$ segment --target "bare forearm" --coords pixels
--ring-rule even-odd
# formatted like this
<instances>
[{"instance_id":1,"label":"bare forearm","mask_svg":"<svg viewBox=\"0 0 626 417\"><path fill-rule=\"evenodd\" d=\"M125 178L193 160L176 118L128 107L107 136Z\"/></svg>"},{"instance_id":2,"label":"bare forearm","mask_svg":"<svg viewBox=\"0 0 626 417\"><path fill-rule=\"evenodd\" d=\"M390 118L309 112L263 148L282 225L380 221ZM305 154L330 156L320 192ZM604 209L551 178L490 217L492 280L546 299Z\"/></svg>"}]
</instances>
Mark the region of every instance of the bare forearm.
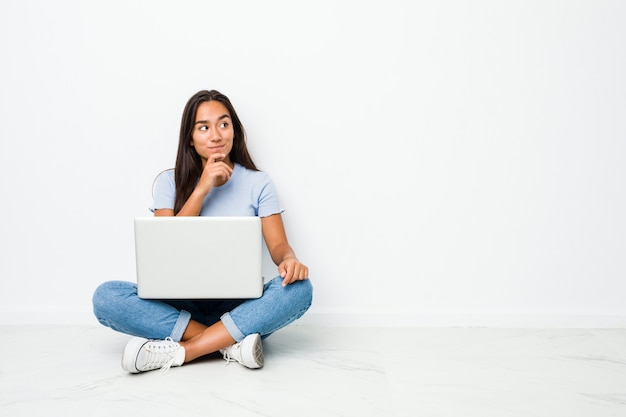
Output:
<instances>
[{"instance_id":1,"label":"bare forearm","mask_svg":"<svg viewBox=\"0 0 626 417\"><path fill-rule=\"evenodd\" d=\"M181 209L177 214L177 216L197 216L200 214L205 197L209 193L202 192L197 187L187 200Z\"/></svg>"},{"instance_id":2,"label":"bare forearm","mask_svg":"<svg viewBox=\"0 0 626 417\"><path fill-rule=\"evenodd\" d=\"M273 248L270 252L272 259L276 265L280 265L284 261L291 258L296 259L295 253L288 243L283 243Z\"/></svg>"}]
</instances>

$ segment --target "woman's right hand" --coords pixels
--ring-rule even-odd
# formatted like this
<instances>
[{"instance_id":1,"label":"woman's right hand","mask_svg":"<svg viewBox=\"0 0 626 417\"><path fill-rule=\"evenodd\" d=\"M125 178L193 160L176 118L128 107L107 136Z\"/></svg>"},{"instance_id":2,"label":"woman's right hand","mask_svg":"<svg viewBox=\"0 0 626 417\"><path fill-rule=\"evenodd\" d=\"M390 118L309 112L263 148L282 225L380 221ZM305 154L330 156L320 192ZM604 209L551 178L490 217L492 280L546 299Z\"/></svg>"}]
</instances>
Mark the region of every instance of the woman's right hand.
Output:
<instances>
[{"instance_id":1,"label":"woman's right hand","mask_svg":"<svg viewBox=\"0 0 626 417\"><path fill-rule=\"evenodd\" d=\"M196 216L200 214L204 200L214 186L220 186L227 182L231 177L233 170L224 160L226 154L212 154L205 164L203 171L197 185L177 215L180 216Z\"/></svg>"},{"instance_id":2,"label":"woman's right hand","mask_svg":"<svg viewBox=\"0 0 626 417\"><path fill-rule=\"evenodd\" d=\"M214 186L220 186L227 182L232 174L233 170L224 160L227 155L219 153L220 154L212 154L206 162L196 189L200 188L205 196L209 193Z\"/></svg>"}]
</instances>

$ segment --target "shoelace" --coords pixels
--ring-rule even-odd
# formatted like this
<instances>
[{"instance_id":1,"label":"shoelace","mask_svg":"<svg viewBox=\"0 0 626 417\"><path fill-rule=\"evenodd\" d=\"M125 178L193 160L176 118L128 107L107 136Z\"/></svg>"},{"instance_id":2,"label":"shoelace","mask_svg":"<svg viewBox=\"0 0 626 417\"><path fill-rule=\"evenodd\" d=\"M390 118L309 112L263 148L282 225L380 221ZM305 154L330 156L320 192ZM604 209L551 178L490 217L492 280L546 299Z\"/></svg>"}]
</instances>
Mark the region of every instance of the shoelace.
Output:
<instances>
[{"instance_id":1,"label":"shoelace","mask_svg":"<svg viewBox=\"0 0 626 417\"><path fill-rule=\"evenodd\" d=\"M232 345L225 349L223 353L223 357L226 362L226 366L227 366L232 362L239 362L239 361L235 356L231 355L231 350L238 350L240 347L239 343Z\"/></svg>"},{"instance_id":2,"label":"shoelace","mask_svg":"<svg viewBox=\"0 0 626 417\"><path fill-rule=\"evenodd\" d=\"M145 347L146 351L148 352L148 356L146 360L146 367L149 369L161 368L161 373L166 373L171 367L175 359L175 352L181 347L178 343L173 341L170 336L163 341L155 342L148 342Z\"/></svg>"}]
</instances>

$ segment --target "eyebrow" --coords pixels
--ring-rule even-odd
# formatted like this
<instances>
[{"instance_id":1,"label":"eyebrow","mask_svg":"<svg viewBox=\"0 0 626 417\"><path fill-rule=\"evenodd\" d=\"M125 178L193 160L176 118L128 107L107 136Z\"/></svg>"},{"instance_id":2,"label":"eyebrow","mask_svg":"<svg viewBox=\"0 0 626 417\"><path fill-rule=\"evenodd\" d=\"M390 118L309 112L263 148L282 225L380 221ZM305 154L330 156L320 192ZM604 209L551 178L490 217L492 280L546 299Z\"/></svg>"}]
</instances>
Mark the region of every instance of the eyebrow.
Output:
<instances>
[{"instance_id":1,"label":"eyebrow","mask_svg":"<svg viewBox=\"0 0 626 417\"><path fill-rule=\"evenodd\" d=\"M194 123L194 125L199 124L208 124L208 121L206 120L199 120ZM231 117L227 114L224 114L217 119L218 121L222 120L226 118L230 118Z\"/></svg>"}]
</instances>

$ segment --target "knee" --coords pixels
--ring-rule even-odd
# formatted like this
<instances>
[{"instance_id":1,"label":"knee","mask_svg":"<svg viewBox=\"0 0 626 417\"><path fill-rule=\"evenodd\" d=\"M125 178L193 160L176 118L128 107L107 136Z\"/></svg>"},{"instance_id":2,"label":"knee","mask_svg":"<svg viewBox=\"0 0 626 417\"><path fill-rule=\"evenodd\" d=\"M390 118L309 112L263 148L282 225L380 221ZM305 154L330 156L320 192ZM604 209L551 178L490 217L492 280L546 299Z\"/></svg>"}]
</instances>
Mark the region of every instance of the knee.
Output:
<instances>
[{"instance_id":1,"label":"knee","mask_svg":"<svg viewBox=\"0 0 626 417\"><path fill-rule=\"evenodd\" d=\"M131 294L136 293L136 285L130 282L118 281L109 281L99 285L94 292L92 298L93 312L98 319L102 319L109 315L113 312L118 311L118 303L124 298Z\"/></svg>"},{"instance_id":2,"label":"knee","mask_svg":"<svg viewBox=\"0 0 626 417\"><path fill-rule=\"evenodd\" d=\"M311 306L313 297L313 287L310 279L306 279L308 280L298 281L291 284L286 287L289 291L291 295L294 300L296 305L298 305L306 310Z\"/></svg>"},{"instance_id":3,"label":"knee","mask_svg":"<svg viewBox=\"0 0 626 417\"><path fill-rule=\"evenodd\" d=\"M289 302L293 314L289 321L295 320L303 316L309 309L312 303L313 295L313 288L309 278L308 280L298 281L287 286L291 295Z\"/></svg>"}]
</instances>

